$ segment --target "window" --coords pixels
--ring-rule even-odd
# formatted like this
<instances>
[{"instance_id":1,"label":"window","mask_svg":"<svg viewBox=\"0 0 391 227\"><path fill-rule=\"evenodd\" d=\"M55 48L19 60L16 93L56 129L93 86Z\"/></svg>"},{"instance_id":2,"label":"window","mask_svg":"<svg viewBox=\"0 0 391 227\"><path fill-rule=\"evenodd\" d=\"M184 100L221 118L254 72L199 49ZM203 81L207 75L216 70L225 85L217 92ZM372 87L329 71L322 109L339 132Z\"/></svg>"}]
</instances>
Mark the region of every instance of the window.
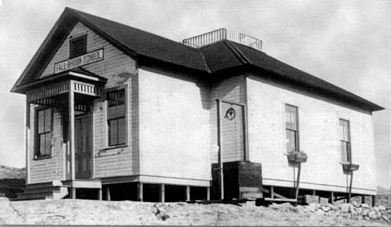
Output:
<instances>
[{"instance_id":1,"label":"window","mask_svg":"<svg viewBox=\"0 0 391 227\"><path fill-rule=\"evenodd\" d=\"M290 152L299 151L299 141L298 120L298 108L294 106L286 104L285 106L286 122L286 140L287 152Z\"/></svg>"},{"instance_id":2,"label":"window","mask_svg":"<svg viewBox=\"0 0 391 227\"><path fill-rule=\"evenodd\" d=\"M339 120L340 132L340 140L341 158L342 162L346 162L350 163L352 161L351 156L351 150L350 131L350 124L348 120L341 119Z\"/></svg>"},{"instance_id":3,"label":"window","mask_svg":"<svg viewBox=\"0 0 391 227\"><path fill-rule=\"evenodd\" d=\"M36 146L35 153L34 157L38 158L41 157L50 156L51 154L51 144L52 132L51 134L52 128L52 109L48 108L44 109L41 109L36 112L36 126L37 124L36 133Z\"/></svg>"},{"instance_id":4,"label":"window","mask_svg":"<svg viewBox=\"0 0 391 227\"><path fill-rule=\"evenodd\" d=\"M109 146L121 145L125 144L125 131L126 127L125 118L125 89L113 91L107 93L108 107L108 112L107 116L108 122L108 136Z\"/></svg>"},{"instance_id":5,"label":"window","mask_svg":"<svg viewBox=\"0 0 391 227\"><path fill-rule=\"evenodd\" d=\"M83 35L72 39L70 41L69 58L72 58L85 54L87 50L86 51L87 43L87 35Z\"/></svg>"}]
</instances>

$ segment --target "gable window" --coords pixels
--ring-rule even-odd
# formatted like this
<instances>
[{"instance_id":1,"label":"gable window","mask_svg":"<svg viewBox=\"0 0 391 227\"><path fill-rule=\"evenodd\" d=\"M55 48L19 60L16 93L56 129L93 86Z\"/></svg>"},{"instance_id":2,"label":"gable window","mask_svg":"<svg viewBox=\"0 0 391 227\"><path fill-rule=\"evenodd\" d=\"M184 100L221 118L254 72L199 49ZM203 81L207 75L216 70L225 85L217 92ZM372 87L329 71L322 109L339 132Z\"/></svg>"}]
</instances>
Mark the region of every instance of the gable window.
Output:
<instances>
[{"instance_id":1,"label":"gable window","mask_svg":"<svg viewBox=\"0 0 391 227\"><path fill-rule=\"evenodd\" d=\"M86 54L87 48L87 35L82 35L71 39L69 45L69 58L73 58L81 55Z\"/></svg>"},{"instance_id":2,"label":"gable window","mask_svg":"<svg viewBox=\"0 0 391 227\"><path fill-rule=\"evenodd\" d=\"M340 145L341 157L341 161L344 162L351 163L352 160L351 155L351 150L350 131L350 122L347 120L341 119L339 120L340 132Z\"/></svg>"},{"instance_id":3,"label":"gable window","mask_svg":"<svg viewBox=\"0 0 391 227\"><path fill-rule=\"evenodd\" d=\"M34 157L37 158L43 157L47 157L51 155L51 149L52 127L52 109L48 108L44 109L37 110L36 115L36 147Z\"/></svg>"},{"instance_id":4,"label":"gable window","mask_svg":"<svg viewBox=\"0 0 391 227\"><path fill-rule=\"evenodd\" d=\"M109 146L123 145L125 142L126 125L125 118L125 89L122 89L113 91L107 93L108 108L107 112L108 130L108 138Z\"/></svg>"},{"instance_id":5,"label":"gable window","mask_svg":"<svg viewBox=\"0 0 391 227\"><path fill-rule=\"evenodd\" d=\"M292 152L299 151L299 137L298 116L298 109L296 106L292 106L292 105L287 104L285 105L286 125L286 142L287 152Z\"/></svg>"}]
</instances>

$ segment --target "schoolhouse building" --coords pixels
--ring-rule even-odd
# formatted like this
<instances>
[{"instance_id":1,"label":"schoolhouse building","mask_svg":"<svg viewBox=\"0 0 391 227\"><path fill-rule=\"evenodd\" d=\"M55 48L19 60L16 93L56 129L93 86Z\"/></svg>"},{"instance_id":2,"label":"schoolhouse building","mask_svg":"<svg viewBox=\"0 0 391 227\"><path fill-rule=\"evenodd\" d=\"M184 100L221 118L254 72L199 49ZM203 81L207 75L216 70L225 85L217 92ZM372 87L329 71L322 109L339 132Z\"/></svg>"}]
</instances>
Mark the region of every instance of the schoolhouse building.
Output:
<instances>
[{"instance_id":1,"label":"schoolhouse building","mask_svg":"<svg viewBox=\"0 0 391 227\"><path fill-rule=\"evenodd\" d=\"M65 9L11 90L26 96L26 191L19 195L19 199L33 199L92 198L110 200L170 201L208 199L296 199L307 194L320 196L334 201L340 197L376 194L376 179L372 113L384 109L378 105L332 84L280 61L262 52L262 41L244 34L220 29L176 42L154 34L69 8Z\"/></svg>"}]
</instances>

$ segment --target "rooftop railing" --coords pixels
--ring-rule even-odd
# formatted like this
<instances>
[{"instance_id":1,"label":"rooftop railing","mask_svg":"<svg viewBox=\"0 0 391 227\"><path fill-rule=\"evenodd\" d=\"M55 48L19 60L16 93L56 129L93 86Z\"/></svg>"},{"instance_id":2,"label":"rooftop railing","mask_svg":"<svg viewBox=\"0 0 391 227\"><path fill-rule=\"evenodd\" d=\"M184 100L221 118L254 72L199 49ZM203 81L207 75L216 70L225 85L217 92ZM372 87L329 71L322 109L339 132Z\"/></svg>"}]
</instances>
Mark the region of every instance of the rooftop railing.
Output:
<instances>
[{"instance_id":1,"label":"rooftop railing","mask_svg":"<svg viewBox=\"0 0 391 227\"><path fill-rule=\"evenodd\" d=\"M183 44L193 47L198 48L204 46L223 40L228 40L243 44L250 47L260 50L262 50L262 41L258 39L248 35L241 33L227 30L226 28L222 28L216 30L199 35L193 37L187 38L183 40Z\"/></svg>"}]
</instances>

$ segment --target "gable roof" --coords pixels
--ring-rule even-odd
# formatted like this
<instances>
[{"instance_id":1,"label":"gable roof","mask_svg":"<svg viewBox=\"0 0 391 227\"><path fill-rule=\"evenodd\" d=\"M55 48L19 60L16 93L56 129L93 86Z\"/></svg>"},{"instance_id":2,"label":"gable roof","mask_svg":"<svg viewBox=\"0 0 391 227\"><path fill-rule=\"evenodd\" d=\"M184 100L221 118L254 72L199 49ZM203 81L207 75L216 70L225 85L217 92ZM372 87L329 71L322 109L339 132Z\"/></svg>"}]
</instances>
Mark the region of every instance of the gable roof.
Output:
<instances>
[{"instance_id":1,"label":"gable roof","mask_svg":"<svg viewBox=\"0 0 391 227\"><path fill-rule=\"evenodd\" d=\"M24 93L23 87L32 82L37 80L43 69L42 65L46 65L66 38L68 34L77 22L82 23L104 38L120 50L139 61L139 64L150 60L170 65L176 67L197 72L201 76L208 75L211 79L220 72L236 68L246 68L250 67L268 72L276 79L297 85L313 93L333 99L337 101L347 103L362 109L372 111L382 110L382 107L319 78L295 68L274 58L269 56L263 52L231 41L225 40L199 48L190 47L154 34L119 23L69 8L67 7L61 15L48 35L13 87L11 91L15 92Z\"/></svg>"}]
</instances>

